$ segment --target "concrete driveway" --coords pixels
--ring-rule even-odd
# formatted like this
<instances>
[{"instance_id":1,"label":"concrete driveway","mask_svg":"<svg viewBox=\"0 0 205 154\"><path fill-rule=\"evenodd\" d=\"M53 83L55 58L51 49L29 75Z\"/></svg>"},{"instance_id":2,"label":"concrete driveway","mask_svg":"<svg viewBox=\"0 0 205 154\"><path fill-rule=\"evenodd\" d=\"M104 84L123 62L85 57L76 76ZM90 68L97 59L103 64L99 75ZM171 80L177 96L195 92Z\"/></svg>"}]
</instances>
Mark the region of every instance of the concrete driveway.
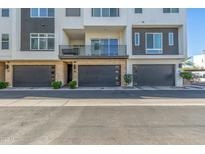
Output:
<instances>
[{"instance_id":1,"label":"concrete driveway","mask_svg":"<svg viewBox=\"0 0 205 154\"><path fill-rule=\"evenodd\" d=\"M7 91L9 92L0 91L0 144L205 144L205 91L81 91L31 91Z\"/></svg>"}]
</instances>

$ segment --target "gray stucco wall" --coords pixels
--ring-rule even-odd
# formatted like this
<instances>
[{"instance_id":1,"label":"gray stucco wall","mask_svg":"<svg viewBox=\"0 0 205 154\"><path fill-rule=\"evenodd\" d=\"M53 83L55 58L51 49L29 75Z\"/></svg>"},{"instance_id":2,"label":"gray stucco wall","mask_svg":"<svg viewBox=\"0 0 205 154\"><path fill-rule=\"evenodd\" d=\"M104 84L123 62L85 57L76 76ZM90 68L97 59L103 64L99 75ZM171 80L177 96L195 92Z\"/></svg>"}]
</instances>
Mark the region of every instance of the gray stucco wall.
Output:
<instances>
[{"instance_id":1,"label":"gray stucco wall","mask_svg":"<svg viewBox=\"0 0 205 154\"><path fill-rule=\"evenodd\" d=\"M54 33L55 26L54 22L54 18L31 18L30 15L30 8L22 8L21 11L21 51L29 51L30 49L30 33Z\"/></svg>"},{"instance_id":2,"label":"gray stucco wall","mask_svg":"<svg viewBox=\"0 0 205 154\"><path fill-rule=\"evenodd\" d=\"M148 32L162 32L163 34L163 55L175 55L179 54L178 43L178 29L176 28L133 28L132 31L132 43L133 55L146 55L146 51L145 50L146 46L145 41L145 33ZM174 46L169 46L168 41L168 34L169 32L173 32L174 34ZM139 32L140 34L140 46L135 46L135 32Z\"/></svg>"},{"instance_id":3,"label":"gray stucco wall","mask_svg":"<svg viewBox=\"0 0 205 154\"><path fill-rule=\"evenodd\" d=\"M80 8L66 8L66 16L77 16L75 17L80 16Z\"/></svg>"}]
</instances>

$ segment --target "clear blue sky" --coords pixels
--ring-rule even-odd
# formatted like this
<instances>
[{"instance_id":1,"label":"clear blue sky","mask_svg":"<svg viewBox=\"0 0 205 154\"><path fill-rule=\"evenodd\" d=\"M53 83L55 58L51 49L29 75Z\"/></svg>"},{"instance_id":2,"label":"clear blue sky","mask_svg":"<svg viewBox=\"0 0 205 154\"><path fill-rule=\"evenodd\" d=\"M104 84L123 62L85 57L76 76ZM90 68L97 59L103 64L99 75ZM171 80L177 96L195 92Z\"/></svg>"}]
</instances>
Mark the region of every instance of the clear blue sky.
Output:
<instances>
[{"instance_id":1,"label":"clear blue sky","mask_svg":"<svg viewBox=\"0 0 205 154\"><path fill-rule=\"evenodd\" d=\"M197 9L188 9L188 19L187 23L188 33L188 55L190 56L198 54L202 52L202 50L205 50L205 9L201 9L195 8Z\"/></svg>"}]
</instances>

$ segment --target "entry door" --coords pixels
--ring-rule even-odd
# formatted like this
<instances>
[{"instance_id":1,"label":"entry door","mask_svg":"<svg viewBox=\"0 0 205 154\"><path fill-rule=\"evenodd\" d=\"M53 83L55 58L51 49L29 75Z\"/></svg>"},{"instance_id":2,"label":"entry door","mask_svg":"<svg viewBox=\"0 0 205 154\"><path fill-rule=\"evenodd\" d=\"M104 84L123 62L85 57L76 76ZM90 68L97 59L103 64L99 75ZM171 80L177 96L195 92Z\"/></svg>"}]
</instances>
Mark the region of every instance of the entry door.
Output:
<instances>
[{"instance_id":1,"label":"entry door","mask_svg":"<svg viewBox=\"0 0 205 154\"><path fill-rule=\"evenodd\" d=\"M72 82L72 64L68 64L67 67L67 82L68 84L71 80Z\"/></svg>"}]
</instances>

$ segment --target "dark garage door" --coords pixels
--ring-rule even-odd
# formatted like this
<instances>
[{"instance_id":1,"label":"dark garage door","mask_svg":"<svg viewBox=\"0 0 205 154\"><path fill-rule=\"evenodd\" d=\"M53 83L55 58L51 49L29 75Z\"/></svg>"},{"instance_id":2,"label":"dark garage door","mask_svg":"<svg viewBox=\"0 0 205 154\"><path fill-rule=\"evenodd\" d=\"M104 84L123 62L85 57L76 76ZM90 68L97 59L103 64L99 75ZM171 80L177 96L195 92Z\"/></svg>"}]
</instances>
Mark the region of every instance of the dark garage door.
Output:
<instances>
[{"instance_id":1,"label":"dark garage door","mask_svg":"<svg viewBox=\"0 0 205 154\"><path fill-rule=\"evenodd\" d=\"M175 72L174 65L133 65L134 84L134 85L143 86L174 86L175 84Z\"/></svg>"},{"instance_id":2,"label":"dark garage door","mask_svg":"<svg viewBox=\"0 0 205 154\"><path fill-rule=\"evenodd\" d=\"M16 87L48 87L50 86L52 81L54 80L55 76L55 66L24 66L20 65L22 66L17 65L19 66L13 66L13 86Z\"/></svg>"},{"instance_id":3,"label":"dark garage door","mask_svg":"<svg viewBox=\"0 0 205 154\"><path fill-rule=\"evenodd\" d=\"M79 65L78 68L78 74L79 86L97 87L103 87L120 86L120 66L118 65L94 65L96 66L90 65Z\"/></svg>"}]
</instances>

